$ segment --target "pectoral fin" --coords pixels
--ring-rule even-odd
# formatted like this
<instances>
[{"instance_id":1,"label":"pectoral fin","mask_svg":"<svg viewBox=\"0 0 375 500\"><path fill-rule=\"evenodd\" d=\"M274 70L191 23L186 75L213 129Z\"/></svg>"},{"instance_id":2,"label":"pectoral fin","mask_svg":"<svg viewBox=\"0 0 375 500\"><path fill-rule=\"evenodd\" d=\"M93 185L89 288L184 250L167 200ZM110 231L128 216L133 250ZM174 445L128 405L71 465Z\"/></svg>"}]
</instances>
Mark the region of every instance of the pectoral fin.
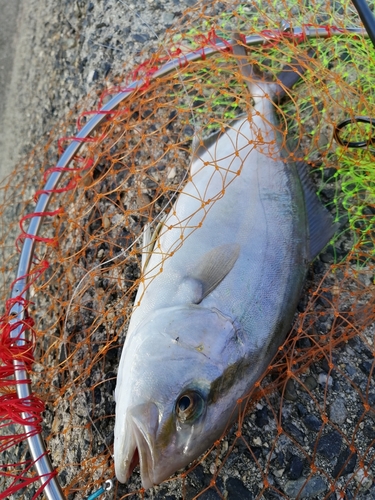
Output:
<instances>
[{"instance_id":1,"label":"pectoral fin","mask_svg":"<svg viewBox=\"0 0 375 500\"><path fill-rule=\"evenodd\" d=\"M199 283L200 287L195 289L200 289L200 296L196 295L194 303L199 303L211 292L215 289L231 270L238 258L240 251L240 245L236 244L224 244L207 252L200 260L196 268L187 278L189 280L193 279Z\"/></svg>"}]
</instances>

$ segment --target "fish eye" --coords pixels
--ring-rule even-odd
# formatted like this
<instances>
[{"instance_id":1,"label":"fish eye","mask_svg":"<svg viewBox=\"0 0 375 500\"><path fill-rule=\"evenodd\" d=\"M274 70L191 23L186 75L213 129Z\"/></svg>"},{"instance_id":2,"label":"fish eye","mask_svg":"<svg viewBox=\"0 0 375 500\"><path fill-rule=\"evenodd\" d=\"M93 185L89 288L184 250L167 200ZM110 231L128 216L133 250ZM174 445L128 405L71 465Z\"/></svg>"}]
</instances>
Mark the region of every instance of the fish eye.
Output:
<instances>
[{"instance_id":1,"label":"fish eye","mask_svg":"<svg viewBox=\"0 0 375 500\"><path fill-rule=\"evenodd\" d=\"M183 422L191 420L195 420L202 414L204 406L204 400L201 394L197 391L189 390L181 394L177 400L175 409L177 417L181 422Z\"/></svg>"}]
</instances>

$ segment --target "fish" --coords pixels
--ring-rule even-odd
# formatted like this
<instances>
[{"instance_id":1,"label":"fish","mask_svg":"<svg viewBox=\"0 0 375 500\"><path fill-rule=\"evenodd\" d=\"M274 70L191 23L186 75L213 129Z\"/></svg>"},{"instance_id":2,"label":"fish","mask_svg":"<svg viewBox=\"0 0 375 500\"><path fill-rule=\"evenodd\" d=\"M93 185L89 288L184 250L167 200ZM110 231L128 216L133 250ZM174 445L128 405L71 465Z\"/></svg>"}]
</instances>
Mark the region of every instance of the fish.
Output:
<instances>
[{"instance_id":1,"label":"fish","mask_svg":"<svg viewBox=\"0 0 375 500\"><path fill-rule=\"evenodd\" d=\"M282 70L277 82L269 81L250 64L240 36L233 41L233 52L252 99L250 110L204 141L194 140L189 177L168 214L152 235L149 228L145 229L142 274L119 363L115 393L116 407L114 437L114 461L116 478L126 483L138 464L144 489L161 483L196 459L221 437L238 413L237 401L247 395L264 372L290 329L310 263L328 243L336 230L332 217L317 197L305 165L291 161L280 137L275 105L301 76L306 67L295 62Z\"/></svg>"}]
</instances>

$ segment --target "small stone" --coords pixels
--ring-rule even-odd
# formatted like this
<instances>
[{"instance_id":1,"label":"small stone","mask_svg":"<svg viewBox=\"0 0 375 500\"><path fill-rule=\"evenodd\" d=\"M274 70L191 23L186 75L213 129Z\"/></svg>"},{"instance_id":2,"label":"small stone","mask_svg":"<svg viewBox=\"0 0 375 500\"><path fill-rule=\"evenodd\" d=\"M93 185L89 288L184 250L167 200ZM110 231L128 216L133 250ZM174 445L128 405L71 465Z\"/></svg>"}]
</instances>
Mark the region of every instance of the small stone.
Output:
<instances>
[{"instance_id":1,"label":"small stone","mask_svg":"<svg viewBox=\"0 0 375 500\"><path fill-rule=\"evenodd\" d=\"M347 415L347 411L344 400L340 397L337 397L330 406L329 411L329 415L330 419L333 423L341 425L342 424L346 421Z\"/></svg>"},{"instance_id":2,"label":"small stone","mask_svg":"<svg viewBox=\"0 0 375 500\"><path fill-rule=\"evenodd\" d=\"M319 440L317 447L317 453L331 460L332 459L339 456L340 451L342 443L342 436L336 431L332 431L322 436Z\"/></svg>"},{"instance_id":3,"label":"small stone","mask_svg":"<svg viewBox=\"0 0 375 500\"><path fill-rule=\"evenodd\" d=\"M173 179L176 175L176 169L177 168L174 167L170 168L169 173L168 171L167 178L169 179Z\"/></svg>"},{"instance_id":4,"label":"small stone","mask_svg":"<svg viewBox=\"0 0 375 500\"><path fill-rule=\"evenodd\" d=\"M165 12L163 15L163 20L167 25L172 23L174 19L174 14L171 12Z\"/></svg>"},{"instance_id":5,"label":"small stone","mask_svg":"<svg viewBox=\"0 0 375 500\"><path fill-rule=\"evenodd\" d=\"M255 423L258 427L262 428L263 427L269 423L269 420L266 406L265 406L261 409L256 411L255 414Z\"/></svg>"},{"instance_id":6,"label":"small stone","mask_svg":"<svg viewBox=\"0 0 375 500\"><path fill-rule=\"evenodd\" d=\"M261 437L255 437L253 440L254 445L261 447L262 446L262 442L260 438Z\"/></svg>"},{"instance_id":7,"label":"small stone","mask_svg":"<svg viewBox=\"0 0 375 500\"><path fill-rule=\"evenodd\" d=\"M320 373L318 377L318 381L320 385L325 386L328 384L329 387L332 386L333 382L333 380L331 376L329 376L325 373Z\"/></svg>"},{"instance_id":8,"label":"small stone","mask_svg":"<svg viewBox=\"0 0 375 500\"><path fill-rule=\"evenodd\" d=\"M208 490L207 490L201 495L199 497L200 500L221 500L222 498L222 496L216 491L217 490L212 488Z\"/></svg>"},{"instance_id":9,"label":"small stone","mask_svg":"<svg viewBox=\"0 0 375 500\"><path fill-rule=\"evenodd\" d=\"M317 386L318 385L316 379L312 376L311 375L307 377L304 383L304 384L308 390L314 390Z\"/></svg>"},{"instance_id":10,"label":"small stone","mask_svg":"<svg viewBox=\"0 0 375 500\"><path fill-rule=\"evenodd\" d=\"M307 415L303 420L304 423L306 427L310 430L317 432L321 429L322 423L322 422L319 418L314 415Z\"/></svg>"},{"instance_id":11,"label":"small stone","mask_svg":"<svg viewBox=\"0 0 375 500\"><path fill-rule=\"evenodd\" d=\"M143 43L147 42L150 38L151 37L147 34L133 34L132 37L136 42Z\"/></svg>"},{"instance_id":12,"label":"small stone","mask_svg":"<svg viewBox=\"0 0 375 500\"><path fill-rule=\"evenodd\" d=\"M305 438L305 434L292 423L291 422L287 422L283 424L285 431L289 433L299 444L303 445L304 443Z\"/></svg>"},{"instance_id":13,"label":"small stone","mask_svg":"<svg viewBox=\"0 0 375 500\"><path fill-rule=\"evenodd\" d=\"M321 476L315 476L307 480L307 479L303 477L295 481L288 481L285 486L284 491L288 498L292 499L299 498L299 499L306 498L317 498L318 495L325 492L327 487L325 482Z\"/></svg>"},{"instance_id":14,"label":"small stone","mask_svg":"<svg viewBox=\"0 0 375 500\"><path fill-rule=\"evenodd\" d=\"M275 477L279 478L283 477L285 470L285 468L280 469L274 470L275 471L273 473Z\"/></svg>"},{"instance_id":15,"label":"small stone","mask_svg":"<svg viewBox=\"0 0 375 500\"><path fill-rule=\"evenodd\" d=\"M300 403L297 403L296 406L298 413L299 416L302 417L306 416L308 412L308 411L305 406Z\"/></svg>"},{"instance_id":16,"label":"small stone","mask_svg":"<svg viewBox=\"0 0 375 500\"><path fill-rule=\"evenodd\" d=\"M356 465L357 459L357 454L355 453L351 454L349 447L345 447L342 451L339 456L335 467L334 468L332 473L333 477L337 478L341 476L353 473ZM344 465L347 461L347 463L344 467Z\"/></svg>"},{"instance_id":17,"label":"small stone","mask_svg":"<svg viewBox=\"0 0 375 500\"><path fill-rule=\"evenodd\" d=\"M237 478L230 478L225 482L226 489L228 493L227 500L235 500L239 499L246 500L253 500L253 496L251 492L247 489L241 480Z\"/></svg>"},{"instance_id":18,"label":"small stone","mask_svg":"<svg viewBox=\"0 0 375 500\"><path fill-rule=\"evenodd\" d=\"M99 76L97 70L91 70L88 75L87 80L88 83L93 83L91 82L97 81Z\"/></svg>"},{"instance_id":19,"label":"small stone","mask_svg":"<svg viewBox=\"0 0 375 500\"><path fill-rule=\"evenodd\" d=\"M300 478L302 474L304 465L304 461L299 457L293 454L287 465L285 469L285 473L287 477L291 480L295 480Z\"/></svg>"},{"instance_id":20,"label":"small stone","mask_svg":"<svg viewBox=\"0 0 375 500\"><path fill-rule=\"evenodd\" d=\"M103 228L106 229L108 229L110 226L110 221L108 217L104 216L103 215L102 220Z\"/></svg>"},{"instance_id":21,"label":"small stone","mask_svg":"<svg viewBox=\"0 0 375 500\"><path fill-rule=\"evenodd\" d=\"M369 475L364 469L360 469L355 473L355 478L356 482L360 485L360 489L363 491L369 490L368 489L373 485L371 475Z\"/></svg>"},{"instance_id":22,"label":"small stone","mask_svg":"<svg viewBox=\"0 0 375 500\"><path fill-rule=\"evenodd\" d=\"M370 374L373 368L373 363L369 361L364 361L358 365L361 371L367 375L371 375Z\"/></svg>"},{"instance_id":23,"label":"small stone","mask_svg":"<svg viewBox=\"0 0 375 500\"><path fill-rule=\"evenodd\" d=\"M295 402L297 399L297 393L295 387L294 381L293 379L289 379L286 384L284 395L285 399L289 401Z\"/></svg>"}]
</instances>

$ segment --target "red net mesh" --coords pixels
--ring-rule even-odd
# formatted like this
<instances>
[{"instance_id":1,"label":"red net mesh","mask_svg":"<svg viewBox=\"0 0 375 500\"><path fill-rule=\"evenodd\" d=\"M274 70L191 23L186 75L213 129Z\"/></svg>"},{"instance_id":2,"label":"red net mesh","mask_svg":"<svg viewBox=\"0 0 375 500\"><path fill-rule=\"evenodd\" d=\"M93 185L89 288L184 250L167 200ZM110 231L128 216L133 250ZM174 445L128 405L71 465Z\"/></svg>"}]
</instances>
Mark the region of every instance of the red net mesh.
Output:
<instances>
[{"instance_id":1,"label":"red net mesh","mask_svg":"<svg viewBox=\"0 0 375 500\"><path fill-rule=\"evenodd\" d=\"M95 101L95 95L82 105L78 129L91 117L87 109L99 108L136 77L144 77L144 84L105 119L83 144L55 192L37 239L30 277L30 299L24 327L31 328L30 341L17 349L10 338L9 315L12 302L6 303L1 340L1 418L4 491L0 498L10 498L22 485L24 498L31 498L39 488L24 439L22 409L32 413L36 432L41 428L67 499L85 498L114 474L112 456L114 417L113 395L118 362L141 273L142 233L146 223L155 228L160 214L168 211L188 176L192 140L196 130L203 139L251 107L251 100L230 50L189 63L165 75L153 78L156 69L173 55L180 55L230 39L234 28L244 34L268 34L280 25L280 3L257 6L233 3L216 16L212 14L215 2L186 11L180 26L168 33L162 48L123 83ZM291 58L305 58L308 71L277 109L281 141L292 140L298 144L299 157L308 163L320 197L340 226L334 240L311 265L291 333L260 382L243 402L237 423L195 464L151 492L144 492L136 470L127 485L116 485L112 498L312 498L373 498L375 422L374 357L374 224L375 204L373 151L338 147L332 139L334 127L340 120L360 115L373 116L374 57L372 47L365 39L332 29L360 23L348 9L345 17L315 4L307 8L297 3L281 14L295 26L316 22L318 13L328 38L322 39L275 35L272 41L252 46L248 55L272 79ZM38 199L59 155L75 135L75 117L66 120L44 148L37 149L26 164L20 165L2 186L2 299L8 299L19 256L14 246L21 218L21 232L18 247L27 236L28 216L34 209L34 196ZM14 358L24 361L32 379L33 397L27 401L18 401L12 376ZM352 125L347 133L351 141L370 133L369 128ZM306 59L306 50L314 47L317 54Z\"/></svg>"}]
</instances>

